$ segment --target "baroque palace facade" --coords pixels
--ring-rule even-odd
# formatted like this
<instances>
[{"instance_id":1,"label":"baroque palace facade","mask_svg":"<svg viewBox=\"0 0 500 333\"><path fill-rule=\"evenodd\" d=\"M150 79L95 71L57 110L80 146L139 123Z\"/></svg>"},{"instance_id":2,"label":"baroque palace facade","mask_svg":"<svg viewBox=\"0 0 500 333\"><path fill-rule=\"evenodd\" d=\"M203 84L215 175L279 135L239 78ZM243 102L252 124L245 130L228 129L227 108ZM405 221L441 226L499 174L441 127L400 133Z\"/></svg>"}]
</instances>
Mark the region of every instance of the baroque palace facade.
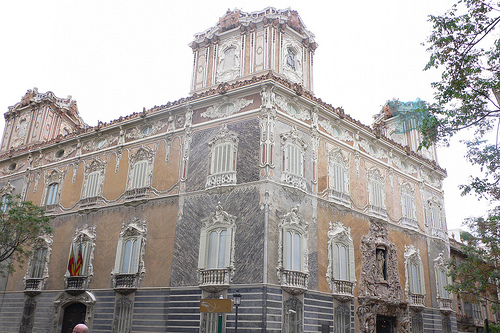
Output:
<instances>
[{"instance_id":1,"label":"baroque palace facade","mask_svg":"<svg viewBox=\"0 0 500 333\"><path fill-rule=\"evenodd\" d=\"M218 314L200 313L201 298L232 298L237 289L243 295L238 317L239 332L451 332L457 330L452 298L444 288L449 282L444 262L449 256L449 242L446 230L442 184L447 172L437 165L434 148L417 151L420 140L416 127L422 102L388 101L369 128L336 107L332 107L313 95L313 57L317 44L295 11L269 8L259 12L228 11L213 28L197 35L190 45L195 55L190 96L89 128L80 117L75 100L31 90L5 114L6 123L0 150L0 196L13 193L44 207L56 231L52 237L41 237L28 264L1 282L0 332L70 332L75 323L84 322L95 332L217 332ZM235 312L222 315L222 332L234 332ZM81 256L81 265L77 270L68 264Z\"/></svg>"}]
</instances>

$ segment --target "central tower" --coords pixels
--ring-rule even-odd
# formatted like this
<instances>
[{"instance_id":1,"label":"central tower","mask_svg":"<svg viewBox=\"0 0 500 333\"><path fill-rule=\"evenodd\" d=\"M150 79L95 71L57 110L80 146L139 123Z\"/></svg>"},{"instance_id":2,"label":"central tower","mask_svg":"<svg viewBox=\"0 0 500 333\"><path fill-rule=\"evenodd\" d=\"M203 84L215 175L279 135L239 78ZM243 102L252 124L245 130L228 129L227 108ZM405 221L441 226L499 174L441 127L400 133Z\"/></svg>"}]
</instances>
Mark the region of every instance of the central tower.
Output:
<instances>
[{"instance_id":1,"label":"central tower","mask_svg":"<svg viewBox=\"0 0 500 333\"><path fill-rule=\"evenodd\" d=\"M200 92L226 82L247 79L267 71L273 71L291 82L299 84L309 91L313 91L313 56L317 45L314 40L314 35L308 31L296 11L289 9L279 10L269 7L261 11L249 13L245 13L238 10L229 11L220 19L218 24L204 32L196 34L194 40L190 45L194 53L194 59L191 94Z\"/></svg>"}]
</instances>

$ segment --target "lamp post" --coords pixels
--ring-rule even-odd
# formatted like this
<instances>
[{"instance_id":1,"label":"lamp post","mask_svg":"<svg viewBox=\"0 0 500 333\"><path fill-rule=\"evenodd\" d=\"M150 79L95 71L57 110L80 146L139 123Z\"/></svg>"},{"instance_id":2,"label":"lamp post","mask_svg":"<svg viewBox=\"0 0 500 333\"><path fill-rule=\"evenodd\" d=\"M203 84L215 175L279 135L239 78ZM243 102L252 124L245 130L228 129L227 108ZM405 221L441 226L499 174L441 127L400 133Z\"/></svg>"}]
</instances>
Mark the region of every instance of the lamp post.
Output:
<instances>
[{"instance_id":1,"label":"lamp post","mask_svg":"<svg viewBox=\"0 0 500 333\"><path fill-rule=\"evenodd\" d=\"M236 308L235 313L235 333L237 333L238 325L238 308L241 303L241 295L238 290L235 291L237 292L233 294L233 301Z\"/></svg>"}]
</instances>

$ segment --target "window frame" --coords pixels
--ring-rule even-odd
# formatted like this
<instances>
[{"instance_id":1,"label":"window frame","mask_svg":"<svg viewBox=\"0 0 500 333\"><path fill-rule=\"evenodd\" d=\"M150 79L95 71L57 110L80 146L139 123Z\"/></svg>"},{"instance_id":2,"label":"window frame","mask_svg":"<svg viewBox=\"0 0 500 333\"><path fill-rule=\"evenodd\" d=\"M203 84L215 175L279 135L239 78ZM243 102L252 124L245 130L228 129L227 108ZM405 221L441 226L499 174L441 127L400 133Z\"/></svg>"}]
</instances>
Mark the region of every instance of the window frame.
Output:
<instances>
[{"instance_id":1,"label":"window frame","mask_svg":"<svg viewBox=\"0 0 500 333\"><path fill-rule=\"evenodd\" d=\"M307 244L308 240L308 224L299 214L298 207L294 207L288 214L281 216L279 227L279 258L278 269L279 271L283 270L296 271L307 274L309 273L308 266L308 248ZM300 248L298 252L297 252L295 247L291 248L292 253L290 255L287 253L291 250L287 249L288 243L287 245L286 237L287 233L296 234L299 238L299 244ZM293 257L299 252L300 266L300 270L296 270L287 268L288 264L286 262L288 257L292 258L292 262L293 264ZM292 246L296 246L294 241ZM292 264L292 268L296 267Z\"/></svg>"},{"instance_id":2,"label":"window frame","mask_svg":"<svg viewBox=\"0 0 500 333\"><path fill-rule=\"evenodd\" d=\"M374 215L378 217L386 219L387 218L386 195L385 177L382 175L381 171L377 168L373 168L368 171L368 179L367 184L368 196L369 212Z\"/></svg>"},{"instance_id":3,"label":"window frame","mask_svg":"<svg viewBox=\"0 0 500 333\"><path fill-rule=\"evenodd\" d=\"M146 219L140 219L136 217L133 217L129 220L123 221L117 244L114 267L111 273L112 277L125 274L134 274L139 276L139 281L145 273L145 265L144 260L146 241L146 235L147 231L146 226ZM130 258L134 257L135 261L134 266L132 271L130 271L130 263L126 273L124 272L123 267L125 257L126 245L128 241L132 241L136 244L135 249L133 247L130 253Z\"/></svg>"},{"instance_id":4,"label":"window frame","mask_svg":"<svg viewBox=\"0 0 500 333\"><path fill-rule=\"evenodd\" d=\"M129 299L126 295L121 295L117 297L115 303L113 324L112 333L131 333L133 310L133 301Z\"/></svg>"},{"instance_id":5,"label":"window frame","mask_svg":"<svg viewBox=\"0 0 500 333\"><path fill-rule=\"evenodd\" d=\"M344 152L341 150L330 151L328 155L328 179L329 199L341 204L349 207L351 206L350 195L350 188L349 161L347 157L344 157ZM337 175L341 175L341 177L337 177Z\"/></svg>"},{"instance_id":6,"label":"window frame","mask_svg":"<svg viewBox=\"0 0 500 333\"><path fill-rule=\"evenodd\" d=\"M417 249L414 245L405 245L405 253L404 255L405 261L406 289L409 294L418 295L426 295L426 286L425 281L424 268L419 249ZM415 281L418 285L418 287L415 286Z\"/></svg>"},{"instance_id":7,"label":"window frame","mask_svg":"<svg viewBox=\"0 0 500 333\"><path fill-rule=\"evenodd\" d=\"M146 146L141 146L135 153L131 154L129 161L128 181L127 190L134 190L151 187L153 174L152 173L154 164L155 154L154 150Z\"/></svg>"},{"instance_id":8,"label":"window frame","mask_svg":"<svg viewBox=\"0 0 500 333\"><path fill-rule=\"evenodd\" d=\"M85 167L84 178L81 195L81 199L88 199L102 196L102 192L104 183L105 171L107 163L98 158L96 158ZM88 183L92 182L92 184Z\"/></svg>"},{"instance_id":9,"label":"window frame","mask_svg":"<svg viewBox=\"0 0 500 333\"><path fill-rule=\"evenodd\" d=\"M230 186L237 183L237 160L239 139L237 134L234 132L229 130L226 124L223 124L218 132L208 142L209 149L208 158L208 173L206 181L206 188L210 188L222 186Z\"/></svg>"}]
</instances>

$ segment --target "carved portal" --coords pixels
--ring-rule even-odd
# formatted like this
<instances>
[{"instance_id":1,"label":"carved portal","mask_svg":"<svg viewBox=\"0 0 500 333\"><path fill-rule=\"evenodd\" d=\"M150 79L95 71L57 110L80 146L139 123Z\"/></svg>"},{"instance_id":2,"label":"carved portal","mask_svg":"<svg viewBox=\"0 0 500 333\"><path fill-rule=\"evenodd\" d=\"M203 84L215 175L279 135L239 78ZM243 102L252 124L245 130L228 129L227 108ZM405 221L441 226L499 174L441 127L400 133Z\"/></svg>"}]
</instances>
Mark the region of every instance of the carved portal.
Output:
<instances>
[{"instance_id":1,"label":"carved portal","mask_svg":"<svg viewBox=\"0 0 500 333\"><path fill-rule=\"evenodd\" d=\"M395 245L389 240L388 231L384 223L376 220L371 220L369 233L362 238L361 242L362 264L362 270L360 278L357 314L360 322L360 332L365 333L374 333L379 322L390 323L394 326L394 332L409 332L408 303L403 300L403 295L400 283L398 271L397 251Z\"/></svg>"}]
</instances>

